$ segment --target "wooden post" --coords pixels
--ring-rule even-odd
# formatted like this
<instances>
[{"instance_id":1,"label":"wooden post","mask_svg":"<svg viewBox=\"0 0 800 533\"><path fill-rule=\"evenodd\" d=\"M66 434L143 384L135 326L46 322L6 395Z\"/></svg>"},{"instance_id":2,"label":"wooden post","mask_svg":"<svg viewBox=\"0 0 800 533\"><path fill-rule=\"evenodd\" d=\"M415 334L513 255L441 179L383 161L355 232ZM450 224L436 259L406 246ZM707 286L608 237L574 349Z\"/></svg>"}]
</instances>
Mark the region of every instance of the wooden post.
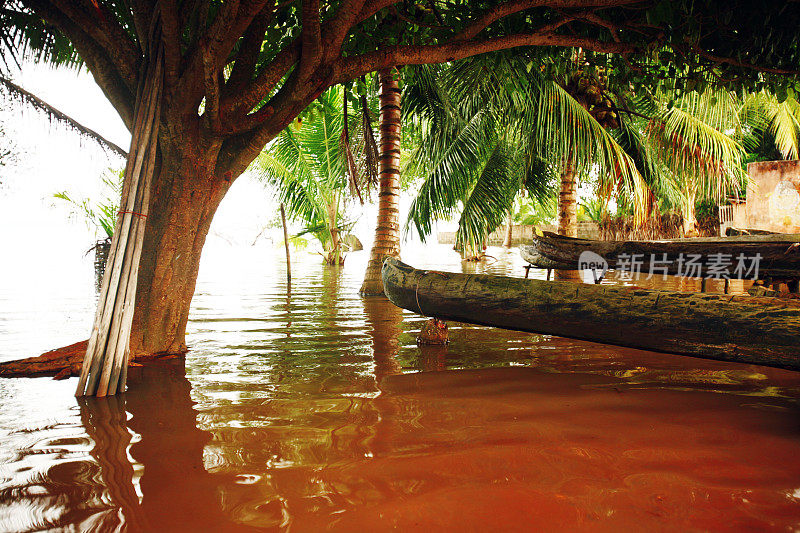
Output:
<instances>
[{"instance_id":1,"label":"wooden post","mask_svg":"<svg viewBox=\"0 0 800 533\"><path fill-rule=\"evenodd\" d=\"M284 238L286 261L287 288L287 292L291 290L291 267L290 258L289 241L286 220L284 204L282 202L280 205L280 210L282 222Z\"/></svg>"}]
</instances>

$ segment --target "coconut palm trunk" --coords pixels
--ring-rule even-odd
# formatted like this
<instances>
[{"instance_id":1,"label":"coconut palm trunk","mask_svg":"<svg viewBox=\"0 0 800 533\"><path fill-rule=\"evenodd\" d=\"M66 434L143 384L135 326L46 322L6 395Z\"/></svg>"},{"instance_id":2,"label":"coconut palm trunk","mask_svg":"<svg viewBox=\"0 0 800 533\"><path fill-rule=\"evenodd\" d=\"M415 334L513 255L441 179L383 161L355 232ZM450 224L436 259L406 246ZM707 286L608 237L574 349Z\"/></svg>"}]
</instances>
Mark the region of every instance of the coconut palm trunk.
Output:
<instances>
[{"instance_id":1,"label":"coconut palm trunk","mask_svg":"<svg viewBox=\"0 0 800 533\"><path fill-rule=\"evenodd\" d=\"M696 209L695 205L697 195L695 191L690 189L685 192L685 205L683 206L682 213L683 222L682 223L683 237L695 237L699 236L698 223L696 216Z\"/></svg>"},{"instance_id":2,"label":"coconut palm trunk","mask_svg":"<svg viewBox=\"0 0 800 533\"><path fill-rule=\"evenodd\" d=\"M512 244L513 232L513 219L512 212L513 211L509 210L507 218L505 234L503 245L506 248L510 248Z\"/></svg>"},{"instance_id":3,"label":"coconut palm trunk","mask_svg":"<svg viewBox=\"0 0 800 533\"><path fill-rule=\"evenodd\" d=\"M396 257L400 256L399 217L400 168L400 139L401 125L400 116L401 94L397 79L397 71L393 69L384 69L379 72L380 88L380 127L379 178L379 204L376 233L369 261L360 293L365 296L384 294L381 272L383 261L388 257Z\"/></svg>"},{"instance_id":4,"label":"coconut palm trunk","mask_svg":"<svg viewBox=\"0 0 800 533\"><path fill-rule=\"evenodd\" d=\"M575 170L572 162L567 162L561 174L560 189L558 203L558 234L571 237L577 237L577 183Z\"/></svg>"}]
</instances>

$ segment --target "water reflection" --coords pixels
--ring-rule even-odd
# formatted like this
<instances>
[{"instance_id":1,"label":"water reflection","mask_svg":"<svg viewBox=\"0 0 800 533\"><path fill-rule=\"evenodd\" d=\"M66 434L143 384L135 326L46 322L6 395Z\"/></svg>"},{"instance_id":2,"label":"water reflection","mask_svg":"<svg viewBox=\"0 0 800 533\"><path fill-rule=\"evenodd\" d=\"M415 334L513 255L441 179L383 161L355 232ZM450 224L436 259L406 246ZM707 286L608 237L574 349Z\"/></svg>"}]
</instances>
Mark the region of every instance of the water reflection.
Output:
<instances>
[{"instance_id":1,"label":"water reflection","mask_svg":"<svg viewBox=\"0 0 800 533\"><path fill-rule=\"evenodd\" d=\"M0 381L0 530L20 531L45 529L179 531L267 530L316 531L450 530L795 529L800 525L800 426L800 374L757 366L717 362L451 323L449 346L417 346L414 340L426 319L395 308L386 299L357 297L361 271L353 267L355 254L342 271L297 259L290 298L281 269L260 267L219 281L200 280L189 326L190 352L186 358L132 370L130 391L116 399L74 402L72 381L12 380ZM463 266L476 271L523 274L514 256L495 253L497 261ZM419 264L431 268L462 269L457 255L451 264Z\"/></svg>"},{"instance_id":2,"label":"water reflection","mask_svg":"<svg viewBox=\"0 0 800 533\"><path fill-rule=\"evenodd\" d=\"M798 409L795 401L769 400L770 410L697 387L690 393L626 387L626 375L555 373L525 366L454 371L384 374L378 396L245 401L206 431L199 430L188 382L178 367L145 371L146 389L127 393L128 427L138 435L129 453L142 469L140 506L133 497L133 469L125 465L126 419L108 405L82 405L93 438L104 432L113 444L95 448L101 479L129 527L158 525L157 530L233 530L247 528L317 531L328 528L365 531L437 529L460 530L484 523L503 530L518 527L569 529L599 526L603 529L657 527L734 529L776 523L795 524L797 502L787 497L800 474L800 466L788 459L798 451L796 420ZM730 384L754 377L727 373ZM694 383L708 382L699 373Z\"/></svg>"},{"instance_id":3,"label":"water reflection","mask_svg":"<svg viewBox=\"0 0 800 533\"><path fill-rule=\"evenodd\" d=\"M125 524L130 528L136 530L145 530L145 523L139 508L139 497L134 486L134 469L128 457L128 450L132 436L128 429L124 395L107 398L96 398L84 397L77 400L80 407L81 423L94 444L89 453L99 468L99 480L106 489L109 502L114 508L95 516L92 522L98 529L107 530L116 529L117 525Z\"/></svg>"},{"instance_id":4,"label":"water reflection","mask_svg":"<svg viewBox=\"0 0 800 533\"><path fill-rule=\"evenodd\" d=\"M372 348L375 365L374 372L378 384L385 376L402 373L402 367L396 358L398 354L401 340L402 329L400 326L403 320L403 310L395 306L387 299L383 297L371 297L362 299L367 327L367 331L371 338Z\"/></svg>"}]
</instances>

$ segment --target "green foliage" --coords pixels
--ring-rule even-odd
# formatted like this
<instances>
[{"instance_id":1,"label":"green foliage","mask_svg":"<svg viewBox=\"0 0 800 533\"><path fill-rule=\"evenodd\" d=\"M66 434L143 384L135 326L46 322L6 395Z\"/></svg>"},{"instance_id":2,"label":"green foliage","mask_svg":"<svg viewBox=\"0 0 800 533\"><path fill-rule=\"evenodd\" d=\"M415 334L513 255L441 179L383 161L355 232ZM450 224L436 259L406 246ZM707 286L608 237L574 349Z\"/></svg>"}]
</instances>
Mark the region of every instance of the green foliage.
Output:
<instances>
[{"instance_id":1,"label":"green foliage","mask_svg":"<svg viewBox=\"0 0 800 533\"><path fill-rule=\"evenodd\" d=\"M513 219L516 224L529 225L538 225L549 224L553 222L556 216L557 206L556 197L552 195L540 202L539 201L531 200L524 195L518 195L515 201L515 206L513 212Z\"/></svg>"},{"instance_id":2,"label":"green foliage","mask_svg":"<svg viewBox=\"0 0 800 533\"><path fill-rule=\"evenodd\" d=\"M305 228L295 237L311 234L318 240L329 258L340 257L339 236L347 232L354 222L346 217L348 203L352 200L348 194L349 183L346 175L348 167L347 156L348 147L341 141L344 128L342 109L343 102L342 89L337 87L324 92L301 116L300 120L285 128L271 144L262 152L257 161L261 178L274 189L279 199L285 204L288 216L303 223ZM360 126L359 118L354 115L349 115L349 131L357 131Z\"/></svg>"},{"instance_id":3,"label":"green foliage","mask_svg":"<svg viewBox=\"0 0 800 533\"><path fill-rule=\"evenodd\" d=\"M2 56L2 62L7 72L13 65L18 67L25 61L71 67L75 68L82 64L82 60L73 45L66 36L33 12L22 0L0 0L0 36L4 49Z\"/></svg>"},{"instance_id":4,"label":"green foliage","mask_svg":"<svg viewBox=\"0 0 800 533\"><path fill-rule=\"evenodd\" d=\"M579 203L577 213L579 221L591 221L600 224L607 213L606 205L603 201L597 198L591 198L589 199L584 199Z\"/></svg>"},{"instance_id":5,"label":"green foliage","mask_svg":"<svg viewBox=\"0 0 800 533\"><path fill-rule=\"evenodd\" d=\"M117 219L123 183L124 170L109 170L101 177L104 188L102 200L97 201L87 198L74 198L65 191L54 194L54 198L64 201L71 207L70 216L80 218L85 222L90 229L94 229L95 233L99 232L108 239L112 239Z\"/></svg>"},{"instance_id":6,"label":"green foliage","mask_svg":"<svg viewBox=\"0 0 800 533\"><path fill-rule=\"evenodd\" d=\"M414 226L423 240L431 232L434 220L447 219L460 212L456 243L462 250L474 249L502 222L520 190L526 189L531 199L544 206L554 195L554 186L567 162L584 173L594 171L605 189L619 188L621 194L630 195L632 205L643 206L643 182L631 158L614 138L577 102L554 81L543 76L525 55L495 54L468 59L443 66L414 68L406 80L404 105L411 127L420 131L420 142L404 172L420 179L421 184L411 207L407 227Z\"/></svg>"},{"instance_id":7,"label":"green foliage","mask_svg":"<svg viewBox=\"0 0 800 533\"><path fill-rule=\"evenodd\" d=\"M800 106L795 92L791 90L791 95L786 94L780 95L767 91L761 91L757 93L746 94L740 112L740 118L748 127L745 145L749 153L763 155L765 159L798 159L800 155Z\"/></svg>"},{"instance_id":8,"label":"green foliage","mask_svg":"<svg viewBox=\"0 0 800 533\"><path fill-rule=\"evenodd\" d=\"M567 160L578 170L582 182L591 181L598 197L595 204L584 204L583 217L600 221L611 197L615 197L619 214L642 222L647 208L653 216L660 211L677 210L693 220L696 203L714 204L745 189L745 163L760 158L797 157L800 144L800 105L791 90L782 98L770 92L746 93L726 89L702 77L703 89L677 90L668 81L635 90L623 82L626 74L597 68L596 75L608 78L608 89L601 99L614 110L613 132L600 125L588 109L595 109L573 98L557 80L569 79L570 63L562 52L556 52L534 69L523 55L496 54L440 66L415 68L407 79L404 103L409 122L419 136L419 144L405 171L422 179L407 222L423 237L431 232L433 222L460 213L458 245L475 248L504 218L518 189L532 186L531 197L542 202L553 195L553 185ZM500 143L510 146L513 157L498 158ZM585 62L583 69L596 68Z\"/></svg>"}]
</instances>

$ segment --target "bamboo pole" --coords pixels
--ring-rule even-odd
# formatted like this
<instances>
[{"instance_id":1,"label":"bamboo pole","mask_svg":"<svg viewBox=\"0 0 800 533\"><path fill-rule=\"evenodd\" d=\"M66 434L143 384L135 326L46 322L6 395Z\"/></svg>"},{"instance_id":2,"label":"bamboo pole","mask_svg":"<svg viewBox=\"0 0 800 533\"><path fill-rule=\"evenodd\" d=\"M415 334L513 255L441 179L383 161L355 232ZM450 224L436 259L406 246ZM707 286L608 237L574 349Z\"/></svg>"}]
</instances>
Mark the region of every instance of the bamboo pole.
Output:
<instances>
[{"instance_id":1,"label":"bamboo pole","mask_svg":"<svg viewBox=\"0 0 800 533\"><path fill-rule=\"evenodd\" d=\"M286 221L284 204L282 202L280 205L280 210L283 228L284 239L286 259L287 290L291 292L291 266L290 257L289 242L287 226Z\"/></svg>"},{"instance_id":2,"label":"bamboo pole","mask_svg":"<svg viewBox=\"0 0 800 533\"><path fill-rule=\"evenodd\" d=\"M121 205L91 335L82 366L76 396L93 395L102 396L113 395L125 389L129 351L130 332L133 318L138 273L150 196L150 186L157 162L157 143L163 75L163 48L161 43L159 21L156 16L151 25L151 48L138 89L134 130L128 160L126 166Z\"/></svg>"}]
</instances>

